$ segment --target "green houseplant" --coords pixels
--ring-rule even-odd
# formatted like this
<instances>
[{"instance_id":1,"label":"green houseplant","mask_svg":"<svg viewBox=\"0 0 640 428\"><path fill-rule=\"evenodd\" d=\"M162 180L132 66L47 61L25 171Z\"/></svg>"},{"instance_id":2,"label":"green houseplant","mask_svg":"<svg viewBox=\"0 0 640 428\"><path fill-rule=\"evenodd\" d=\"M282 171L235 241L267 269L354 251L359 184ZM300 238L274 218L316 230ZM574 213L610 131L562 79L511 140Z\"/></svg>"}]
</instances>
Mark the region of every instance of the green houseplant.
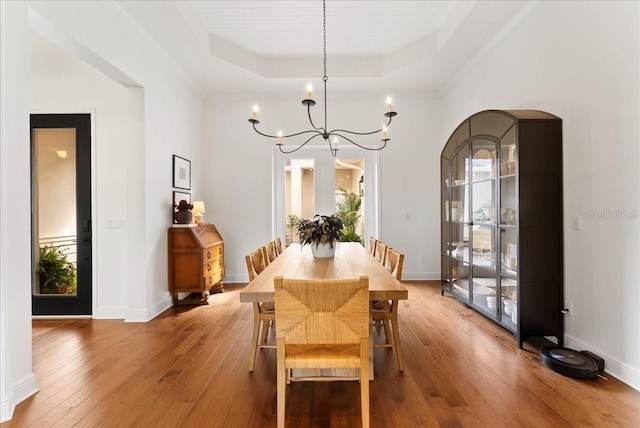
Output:
<instances>
[{"instance_id":1,"label":"green houseplant","mask_svg":"<svg viewBox=\"0 0 640 428\"><path fill-rule=\"evenodd\" d=\"M287 217L286 222L286 226L289 230L289 242L292 242L294 236L293 232L293 228L296 227L296 226L300 219L296 214L288 214Z\"/></svg>"},{"instance_id":2,"label":"green houseplant","mask_svg":"<svg viewBox=\"0 0 640 428\"><path fill-rule=\"evenodd\" d=\"M39 273L40 294L75 294L77 289L77 273L76 266L67 259L67 255L62 252L60 248L49 245L39 248L39 261L38 265Z\"/></svg>"},{"instance_id":3,"label":"green houseplant","mask_svg":"<svg viewBox=\"0 0 640 428\"><path fill-rule=\"evenodd\" d=\"M339 194L339 198L337 204L337 215L341 218L344 225L344 232L341 240L344 242L358 242L362 243L362 238L357 234L356 229L361 217L360 210L362 201L361 197L354 193L345 189L341 188Z\"/></svg>"},{"instance_id":4,"label":"green houseplant","mask_svg":"<svg viewBox=\"0 0 640 428\"><path fill-rule=\"evenodd\" d=\"M297 232L299 239L301 245L310 245L315 257L331 257L335 249L335 242L341 240L344 226L341 218L338 215L334 214L329 216L323 215L316 215L311 219L301 219L297 224ZM322 247L329 247L331 255L318 255L318 250Z\"/></svg>"}]
</instances>

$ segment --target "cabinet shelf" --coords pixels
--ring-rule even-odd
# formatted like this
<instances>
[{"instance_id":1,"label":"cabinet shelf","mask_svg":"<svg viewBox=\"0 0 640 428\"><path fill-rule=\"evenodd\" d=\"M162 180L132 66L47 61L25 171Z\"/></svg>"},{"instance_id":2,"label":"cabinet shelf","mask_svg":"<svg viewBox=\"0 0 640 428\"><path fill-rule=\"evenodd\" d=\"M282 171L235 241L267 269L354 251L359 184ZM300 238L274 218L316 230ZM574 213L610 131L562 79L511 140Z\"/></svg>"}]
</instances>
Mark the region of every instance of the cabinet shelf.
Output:
<instances>
[{"instance_id":1,"label":"cabinet shelf","mask_svg":"<svg viewBox=\"0 0 640 428\"><path fill-rule=\"evenodd\" d=\"M545 112L525 110L517 111L488 110L472 115L459 125L444 146L441 157L441 199L442 295L446 292L514 333L520 347L530 337L555 336L559 345L563 343L563 309L562 164L562 120ZM531 206L544 206L544 215L532 210ZM459 177L471 178L462 184ZM458 219L473 219L469 223Z\"/></svg>"}]
</instances>

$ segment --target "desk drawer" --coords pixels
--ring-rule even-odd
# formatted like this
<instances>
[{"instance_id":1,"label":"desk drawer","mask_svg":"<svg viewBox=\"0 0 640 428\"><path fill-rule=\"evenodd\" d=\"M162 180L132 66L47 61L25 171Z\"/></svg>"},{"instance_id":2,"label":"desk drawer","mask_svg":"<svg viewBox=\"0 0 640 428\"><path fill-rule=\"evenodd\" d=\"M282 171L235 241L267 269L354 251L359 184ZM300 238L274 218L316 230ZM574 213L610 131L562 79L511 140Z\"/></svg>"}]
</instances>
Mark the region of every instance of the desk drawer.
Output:
<instances>
[{"instance_id":1,"label":"desk drawer","mask_svg":"<svg viewBox=\"0 0 640 428\"><path fill-rule=\"evenodd\" d=\"M210 261L218 258L222 258L223 254L223 246L221 245L215 245L217 246L210 247L204 250L203 255L204 262L205 261Z\"/></svg>"}]
</instances>

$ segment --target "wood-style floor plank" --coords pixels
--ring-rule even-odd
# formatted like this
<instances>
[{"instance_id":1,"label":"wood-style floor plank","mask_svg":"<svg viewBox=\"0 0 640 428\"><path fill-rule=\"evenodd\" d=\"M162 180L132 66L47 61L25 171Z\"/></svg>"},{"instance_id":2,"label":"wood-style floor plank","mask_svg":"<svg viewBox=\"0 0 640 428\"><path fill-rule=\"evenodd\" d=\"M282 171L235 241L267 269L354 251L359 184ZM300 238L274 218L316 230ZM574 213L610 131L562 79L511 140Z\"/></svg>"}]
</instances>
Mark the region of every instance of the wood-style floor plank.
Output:
<instances>
[{"instance_id":1,"label":"wood-style floor plank","mask_svg":"<svg viewBox=\"0 0 640 428\"><path fill-rule=\"evenodd\" d=\"M2 428L25 427L274 427L276 423L276 368L275 349L260 349L253 374L247 371L253 315L251 305L239 302L238 292L244 284L225 284L226 293L212 295L207 306L181 306L169 309L149 323L125 323L115 320L33 320L33 366L40 392L17 406L12 420L2 424ZM410 299L400 303L399 324L405 360L405 373L399 373L393 349L374 349L375 380L370 384L371 426L376 428L419 427L640 427L640 393L614 379L578 380L555 373L540 362L538 351L531 343L520 350L513 335L451 297L439 295L439 281L406 282ZM359 383L355 382L295 382L288 386L287 425L293 427L360 427Z\"/></svg>"}]
</instances>

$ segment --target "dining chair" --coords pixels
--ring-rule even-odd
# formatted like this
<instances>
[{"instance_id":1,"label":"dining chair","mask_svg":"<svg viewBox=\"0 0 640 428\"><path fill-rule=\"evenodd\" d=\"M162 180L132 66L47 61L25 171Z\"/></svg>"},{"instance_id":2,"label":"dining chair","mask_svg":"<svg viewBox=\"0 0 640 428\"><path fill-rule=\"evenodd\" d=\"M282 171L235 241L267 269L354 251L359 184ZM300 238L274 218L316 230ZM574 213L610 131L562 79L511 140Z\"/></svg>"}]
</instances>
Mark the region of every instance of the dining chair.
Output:
<instances>
[{"instance_id":1,"label":"dining chair","mask_svg":"<svg viewBox=\"0 0 640 428\"><path fill-rule=\"evenodd\" d=\"M249 371L253 373L255 365L255 361L258 349L263 348L274 348L277 346L267 343L268 328L274 326L275 320L275 313L274 308L275 306L273 302L254 302L253 305L254 318L252 348L250 356ZM261 248L245 256L249 280L251 281L266 268L263 249Z\"/></svg>"},{"instance_id":2,"label":"dining chair","mask_svg":"<svg viewBox=\"0 0 640 428\"><path fill-rule=\"evenodd\" d=\"M378 241L378 240L373 237L370 237L369 240L369 251L371 255L375 257L376 249L376 245Z\"/></svg>"},{"instance_id":3,"label":"dining chair","mask_svg":"<svg viewBox=\"0 0 640 428\"><path fill-rule=\"evenodd\" d=\"M359 368L359 376L351 378L334 377L330 380L360 380L362 426L369 428L369 381L368 338L370 333L368 277L364 276L352 279L337 279L315 280L286 279L280 276L274 279L274 286L276 311L277 375L277 426L281 428L285 426L285 408L287 383L292 369L347 368ZM297 377L292 380L320 380L318 377Z\"/></svg>"},{"instance_id":4,"label":"dining chair","mask_svg":"<svg viewBox=\"0 0 640 428\"><path fill-rule=\"evenodd\" d=\"M374 343L373 347L387 347L385 348L395 347L399 371L404 371L404 368L397 316L398 312L398 301L392 301L382 300L382 301L372 301L372 321L374 326L380 326L384 327L385 343ZM401 282L404 258L403 254L392 248L387 248L384 267Z\"/></svg>"},{"instance_id":5,"label":"dining chair","mask_svg":"<svg viewBox=\"0 0 640 428\"><path fill-rule=\"evenodd\" d=\"M277 256L281 255L283 251L281 239L280 237L277 237L275 241L275 246L276 256Z\"/></svg>"},{"instance_id":6,"label":"dining chair","mask_svg":"<svg viewBox=\"0 0 640 428\"><path fill-rule=\"evenodd\" d=\"M268 244L262 247L264 253L265 261L266 265L268 265L275 260L276 256L277 257L275 241L270 241Z\"/></svg>"},{"instance_id":7,"label":"dining chair","mask_svg":"<svg viewBox=\"0 0 640 428\"><path fill-rule=\"evenodd\" d=\"M376 240L376 248L374 256L383 266L385 262L387 249L389 248L387 245L378 240L377 242Z\"/></svg>"}]
</instances>

